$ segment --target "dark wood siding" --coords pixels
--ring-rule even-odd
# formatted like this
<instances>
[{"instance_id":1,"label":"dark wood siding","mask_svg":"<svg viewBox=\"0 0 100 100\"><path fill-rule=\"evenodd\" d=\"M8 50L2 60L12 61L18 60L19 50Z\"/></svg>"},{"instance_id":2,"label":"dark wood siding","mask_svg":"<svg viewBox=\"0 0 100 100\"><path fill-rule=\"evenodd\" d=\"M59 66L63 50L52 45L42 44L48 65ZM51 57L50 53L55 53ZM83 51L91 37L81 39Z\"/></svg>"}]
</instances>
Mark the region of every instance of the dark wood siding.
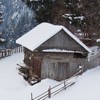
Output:
<instances>
[{"instance_id":1,"label":"dark wood siding","mask_svg":"<svg viewBox=\"0 0 100 100\"><path fill-rule=\"evenodd\" d=\"M62 80L68 78L68 62L58 62L58 71L57 80Z\"/></svg>"},{"instance_id":2,"label":"dark wood siding","mask_svg":"<svg viewBox=\"0 0 100 100\"><path fill-rule=\"evenodd\" d=\"M76 51L87 51L85 49L74 40L66 33L65 34L64 30L61 30L61 31L49 39L40 46L38 46L40 47L36 49L54 49L54 48L58 49L62 49Z\"/></svg>"},{"instance_id":3,"label":"dark wood siding","mask_svg":"<svg viewBox=\"0 0 100 100\"><path fill-rule=\"evenodd\" d=\"M77 70L80 65L83 65L85 59L83 58L73 58L74 54L72 53L43 53L46 54L43 58L42 64L41 67L41 78L48 78L46 77L57 80L59 81L70 77L75 74Z\"/></svg>"},{"instance_id":4,"label":"dark wood siding","mask_svg":"<svg viewBox=\"0 0 100 100\"><path fill-rule=\"evenodd\" d=\"M32 67L33 60L32 59L32 51L31 51L26 48L24 48L24 62L27 66L28 64L28 67Z\"/></svg>"},{"instance_id":5,"label":"dark wood siding","mask_svg":"<svg viewBox=\"0 0 100 100\"><path fill-rule=\"evenodd\" d=\"M41 67L42 59L37 58L33 58L33 62L32 66L33 64L32 68L33 66L33 72L37 75L39 76L37 77L41 77Z\"/></svg>"}]
</instances>

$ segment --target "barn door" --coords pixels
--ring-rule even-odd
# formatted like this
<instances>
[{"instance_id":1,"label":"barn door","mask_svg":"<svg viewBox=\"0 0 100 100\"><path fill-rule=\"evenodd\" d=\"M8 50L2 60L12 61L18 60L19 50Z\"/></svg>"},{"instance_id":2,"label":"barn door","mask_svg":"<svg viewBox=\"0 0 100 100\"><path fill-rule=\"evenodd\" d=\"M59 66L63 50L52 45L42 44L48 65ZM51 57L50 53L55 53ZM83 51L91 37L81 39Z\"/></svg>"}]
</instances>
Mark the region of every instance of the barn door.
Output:
<instances>
[{"instance_id":1,"label":"barn door","mask_svg":"<svg viewBox=\"0 0 100 100\"><path fill-rule=\"evenodd\" d=\"M68 74L68 63L66 62L58 62L58 75L57 76L59 77L57 77L59 81L62 80L66 79Z\"/></svg>"},{"instance_id":2,"label":"barn door","mask_svg":"<svg viewBox=\"0 0 100 100\"><path fill-rule=\"evenodd\" d=\"M56 71L57 70L56 65L57 67L56 63L52 62L54 63L49 63L48 70L48 76L49 78L56 79L57 78Z\"/></svg>"},{"instance_id":3,"label":"barn door","mask_svg":"<svg viewBox=\"0 0 100 100\"><path fill-rule=\"evenodd\" d=\"M33 64L33 70L36 75L39 75L37 76L41 78L41 64L42 60L38 58L34 58L33 61L34 59Z\"/></svg>"}]
</instances>

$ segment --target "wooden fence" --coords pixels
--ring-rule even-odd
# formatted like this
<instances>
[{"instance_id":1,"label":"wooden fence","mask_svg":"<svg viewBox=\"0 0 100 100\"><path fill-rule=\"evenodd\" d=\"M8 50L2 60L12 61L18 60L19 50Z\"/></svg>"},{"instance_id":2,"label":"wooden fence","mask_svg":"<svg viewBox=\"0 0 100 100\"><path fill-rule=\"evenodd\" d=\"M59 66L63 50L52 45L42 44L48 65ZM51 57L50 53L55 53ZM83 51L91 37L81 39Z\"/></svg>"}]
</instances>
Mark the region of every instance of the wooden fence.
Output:
<instances>
[{"instance_id":1,"label":"wooden fence","mask_svg":"<svg viewBox=\"0 0 100 100\"><path fill-rule=\"evenodd\" d=\"M83 70L81 68L77 70L79 71L70 78L65 80L57 85L53 87L49 86L48 90L34 98L33 99L33 95L31 92L31 100L44 100L48 98L52 98L50 97L53 96L57 94L62 91L71 86L75 83L75 79L77 78L79 74L81 74ZM70 82L70 80L71 80L71 81Z\"/></svg>"},{"instance_id":2,"label":"wooden fence","mask_svg":"<svg viewBox=\"0 0 100 100\"><path fill-rule=\"evenodd\" d=\"M17 47L13 49L9 49L1 50L0 53L0 59L6 57L10 56L15 53L18 53L23 52L23 47L21 46L19 47Z\"/></svg>"}]
</instances>

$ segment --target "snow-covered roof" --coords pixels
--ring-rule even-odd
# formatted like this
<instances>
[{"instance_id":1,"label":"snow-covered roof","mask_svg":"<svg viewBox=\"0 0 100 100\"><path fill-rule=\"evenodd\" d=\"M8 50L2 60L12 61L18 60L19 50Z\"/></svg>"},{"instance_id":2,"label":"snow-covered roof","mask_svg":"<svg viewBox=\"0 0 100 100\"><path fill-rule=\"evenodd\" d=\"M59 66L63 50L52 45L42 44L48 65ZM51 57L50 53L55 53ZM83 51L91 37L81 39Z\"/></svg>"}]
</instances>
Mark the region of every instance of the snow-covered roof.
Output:
<instances>
[{"instance_id":1,"label":"snow-covered roof","mask_svg":"<svg viewBox=\"0 0 100 100\"><path fill-rule=\"evenodd\" d=\"M33 51L40 46L40 45L53 36L61 30L63 29L66 33L78 43L85 49L89 52L91 52L89 48L83 43L75 36L67 29L63 26L59 25L55 25L48 23L42 23L38 25L26 34L21 37L18 39L17 39L16 43L17 43L27 48L32 51Z\"/></svg>"}]
</instances>

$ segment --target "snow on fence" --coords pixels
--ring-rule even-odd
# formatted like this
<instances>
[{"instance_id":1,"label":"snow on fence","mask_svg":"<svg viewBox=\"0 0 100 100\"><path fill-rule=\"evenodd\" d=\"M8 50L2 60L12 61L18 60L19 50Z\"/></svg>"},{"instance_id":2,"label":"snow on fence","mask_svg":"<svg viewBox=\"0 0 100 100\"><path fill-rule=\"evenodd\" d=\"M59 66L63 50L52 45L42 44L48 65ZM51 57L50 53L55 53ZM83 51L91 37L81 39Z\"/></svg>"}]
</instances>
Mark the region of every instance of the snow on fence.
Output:
<instances>
[{"instance_id":1,"label":"snow on fence","mask_svg":"<svg viewBox=\"0 0 100 100\"><path fill-rule=\"evenodd\" d=\"M96 54L91 56L89 59L89 61L91 61L95 59L100 56L100 52Z\"/></svg>"},{"instance_id":2,"label":"snow on fence","mask_svg":"<svg viewBox=\"0 0 100 100\"><path fill-rule=\"evenodd\" d=\"M67 90L65 89L71 86L75 83L75 80L78 76L79 75L82 73L83 69L79 68L78 71L78 72L68 79L67 79L53 87L49 86L48 90L34 98L33 99L33 95L31 92L31 100L44 100L48 98L52 98L50 97L53 96L59 93L64 90Z\"/></svg>"},{"instance_id":3,"label":"snow on fence","mask_svg":"<svg viewBox=\"0 0 100 100\"><path fill-rule=\"evenodd\" d=\"M23 52L23 47L21 46L19 47L17 47L13 49L9 49L1 50L0 53L0 59L6 57L10 56L15 53L18 53Z\"/></svg>"}]
</instances>

